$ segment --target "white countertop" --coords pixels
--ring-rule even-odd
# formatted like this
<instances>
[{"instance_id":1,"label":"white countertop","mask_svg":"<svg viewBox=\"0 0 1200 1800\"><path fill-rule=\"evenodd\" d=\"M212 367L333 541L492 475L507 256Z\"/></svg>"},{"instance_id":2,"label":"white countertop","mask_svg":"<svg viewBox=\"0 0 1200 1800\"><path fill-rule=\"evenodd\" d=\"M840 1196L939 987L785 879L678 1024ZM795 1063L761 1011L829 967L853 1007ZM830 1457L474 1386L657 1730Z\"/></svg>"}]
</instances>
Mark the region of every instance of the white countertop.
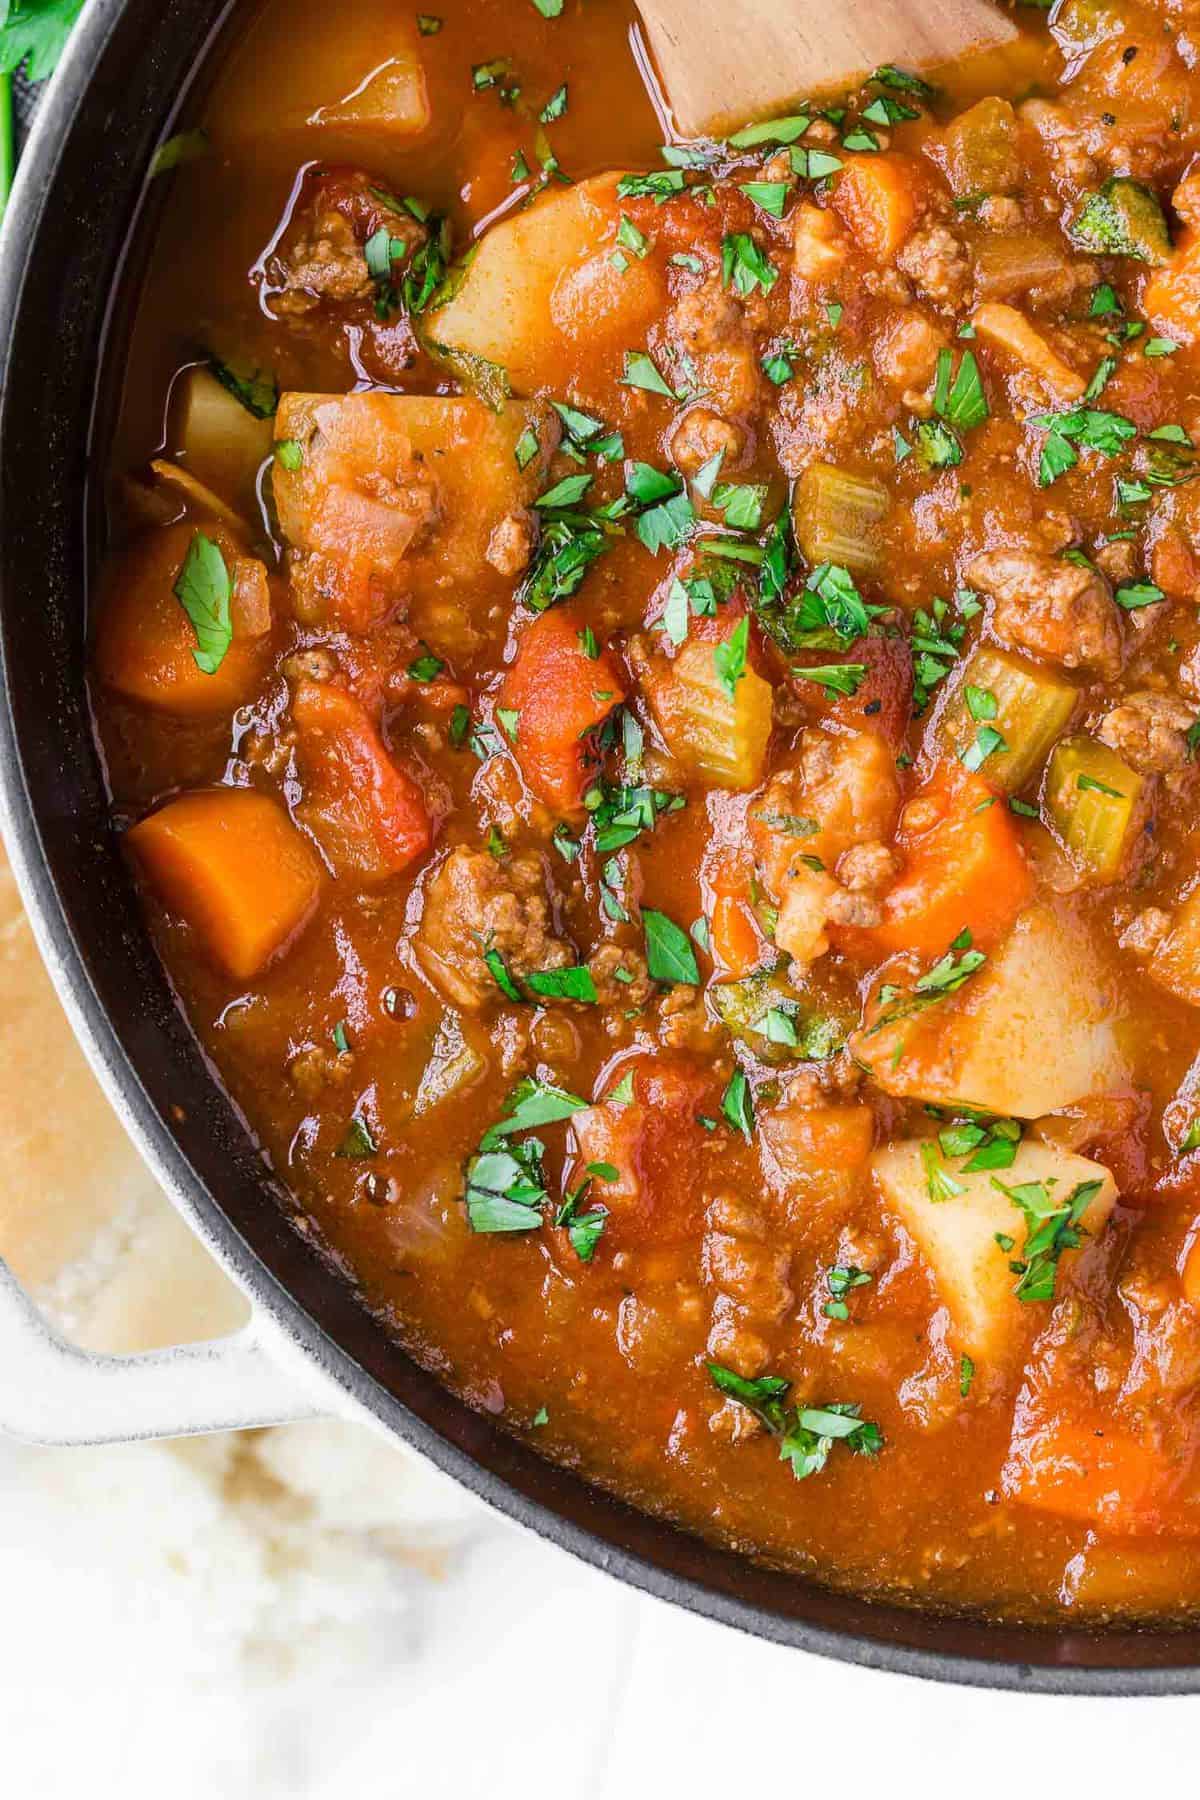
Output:
<instances>
[{"instance_id":1,"label":"white countertop","mask_svg":"<svg viewBox=\"0 0 1200 1800\"><path fill-rule=\"evenodd\" d=\"M440 1477L351 1426L313 1426L265 1435L254 1448L227 1440L98 1451L35 1451L0 1442L0 1710L8 1793L29 1800L353 1800L410 1795L433 1800L620 1800L643 1795L778 1793L896 1791L979 1800L1026 1793L1130 1794L1194 1769L1200 1700L1073 1701L947 1688L844 1667L753 1641L638 1595L494 1518Z\"/></svg>"}]
</instances>

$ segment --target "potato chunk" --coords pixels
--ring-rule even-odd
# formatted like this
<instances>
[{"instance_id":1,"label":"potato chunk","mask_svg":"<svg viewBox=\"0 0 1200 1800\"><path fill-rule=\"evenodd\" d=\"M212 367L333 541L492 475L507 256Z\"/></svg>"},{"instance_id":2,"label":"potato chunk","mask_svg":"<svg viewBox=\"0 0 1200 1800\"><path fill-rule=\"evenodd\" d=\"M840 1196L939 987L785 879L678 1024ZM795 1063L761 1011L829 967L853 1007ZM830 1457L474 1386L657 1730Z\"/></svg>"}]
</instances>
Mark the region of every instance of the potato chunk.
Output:
<instances>
[{"instance_id":1,"label":"potato chunk","mask_svg":"<svg viewBox=\"0 0 1200 1800\"><path fill-rule=\"evenodd\" d=\"M367 393L342 396L290 393L281 398L276 421L277 443L289 445L285 460L275 459L273 485L280 526L289 548L294 607L304 623L328 623L356 630L369 629L408 596L497 577L488 561L488 544L497 525L535 499L558 434L556 426L534 409L513 402L495 414L477 399ZM527 429L537 436L538 450L523 470L517 466L516 447Z\"/></svg>"},{"instance_id":2,"label":"potato chunk","mask_svg":"<svg viewBox=\"0 0 1200 1800\"><path fill-rule=\"evenodd\" d=\"M1116 996L1091 939L1082 924L1050 908L1041 906L1024 914L1003 944L957 992L883 1026L867 1025L851 1041L855 1057L872 1069L875 1082L889 1094L955 1104L1029 1120L1123 1085L1128 1069L1119 1043Z\"/></svg>"},{"instance_id":3,"label":"potato chunk","mask_svg":"<svg viewBox=\"0 0 1200 1800\"><path fill-rule=\"evenodd\" d=\"M637 348L667 298L662 274L652 258L632 260L623 273L612 260L621 211L615 172L548 192L532 206L501 221L482 237L453 298L427 318L426 339L430 350L483 358L506 369L514 393L528 394L540 389L599 393L621 369L624 349Z\"/></svg>"},{"instance_id":4,"label":"potato chunk","mask_svg":"<svg viewBox=\"0 0 1200 1800\"><path fill-rule=\"evenodd\" d=\"M1019 1259L1026 1236L1024 1212L994 1184L990 1170L966 1174L957 1163L944 1164L936 1140L903 1142L875 1153L872 1170L883 1198L914 1239L951 1314L957 1348L979 1361L994 1364L1010 1345L1024 1343L1030 1324L1045 1322L1041 1304L1017 1298L1020 1277L1008 1265ZM1100 1183L1079 1219L1084 1231L1093 1238L1103 1229L1118 1195L1111 1173L1098 1163L1028 1141L1019 1146L1013 1165L995 1177L1009 1189L1040 1183L1052 1201L1065 1205L1080 1184ZM929 1151L961 1191L944 1200L933 1200L923 1150ZM1060 1258L1060 1268L1079 1252L1066 1249ZM996 1241L1014 1239L1011 1251Z\"/></svg>"},{"instance_id":5,"label":"potato chunk","mask_svg":"<svg viewBox=\"0 0 1200 1800\"><path fill-rule=\"evenodd\" d=\"M186 471L214 492L245 521L257 518L256 485L259 469L271 452L272 426L269 418L257 418L209 369L197 364L185 371L172 390L170 440Z\"/></svg>"},{"instance_id":6,"label":"potato chunk","mask_svg":"<svg viewBox=\"0 0 1200 1800\"><path fill-rule=\"evenodd\" d=\"M277 801L253 790L218 788L184 795L147 817L129 831L125 840L148 881L170 912L190 924L206 951L238 980L249 980L302 932L317 904L323 875L317 856Z\"/></svg>"},{"instance_id":7,"label":"potato chunk","mask_svg":"<svg viewBox=\"0 0 1200 1800\"><path fill-rule=\"evenodd\" d=\"M218 146L321 129L330 148L369 135L374 143L403 142L424 131L431 115L415 22L398 13L391 0L357 0L354 6L305 11L281 33L266 18L251 27L237 48L211 129Z\"/></svg>"}]
</instances>

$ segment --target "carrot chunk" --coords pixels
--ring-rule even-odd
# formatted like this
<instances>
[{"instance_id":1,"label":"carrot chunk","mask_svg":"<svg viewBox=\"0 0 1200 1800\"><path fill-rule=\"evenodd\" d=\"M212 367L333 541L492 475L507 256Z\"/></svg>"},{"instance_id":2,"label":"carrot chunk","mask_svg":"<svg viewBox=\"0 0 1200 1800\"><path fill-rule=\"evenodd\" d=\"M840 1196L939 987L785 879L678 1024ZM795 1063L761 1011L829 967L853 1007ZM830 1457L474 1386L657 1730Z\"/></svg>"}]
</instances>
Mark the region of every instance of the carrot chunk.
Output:
<instances>
[{"instance_id":1,"label":"carrot chunk","mask_svg":"<svg viewBox=\"0 0 1200 1800\"><path fill-rule=\"evenodd\" d=\"M1184 1470L1172 1466L1152 1442L1112 1423L1102 1414L1083 1416L1024 1395L1018 1405L1009 1455L1002 1474L1003 1492L1014 1502L1124 1536L1152 1535L1165 1527L1164 1511L1180 1484Z\"/></svg>"},{"instance_id":2,"label":"carrot chunk","mask_svg":"<svg viewBox=\"0 0 1200 1800\"><path fill-rule=\"evenodd\" d=\"M1151 275L1143 293L1142 309L1157 328L1190 343L1200 336L1200 231L1189 229L1181 234L1176 250L1169 264Z\"/></svg>"},{"instance_id":3,"label":"carrot chunk","mask_svg":"<svg viewBox=\"0 0 1200 1800\"><path fill-rule=\"evenodd\" d=\"M148 881L168 909L191 926L209 954L238 979L250 979L300 934L317 904L323 873L316 855L276 801L253 790L221 788L187 794L147 817L127 833L126 841Z\"/></svg>"},{"instance_id":4,"label":"carrot chunk","mask_svg":"<svg viewBox=\"0 0 1200 1800\"><path fill-rule=\"evenodd\" d=\"M751 903L747 873L727 857L723 856L709 876L710 904L710 943L713 957L721 974L727 978L738 979L752 972L763 959L764 947L755 919Z\"/></svg>"},{"instance_id":5,"label":"carrot chunk","mask_svg":"<svg viewBox=\"0 0 1200 1800\"><path fill-rule=\"evenodd\" d=\"M300 681L290 709L300 737L298 759L306 793L297 815L313 831L338 875L382 880L401 871L430 848L434 832L423 792L414 778L394 761L362 704L345 690L323 682Z\"/></svg>"},{"instance_id":6,"label":"carrot chunk","mask_svg":"<svg viewBox=\"0 0 1200 1800\"><path fill-rule=\"evenodd\" d=\"M197 634L174 590L196 529L191 523L179 523L142 537L116 561L104 585L98 622L95 665L101 682L130 701L162 711L193 717L229 712L249 697L258 683L271 630L271 600L265 565L243 553L226 527L206 522L203 533L219 548L231 580L230 619L234 636L214 673L205 673L196 661Z\"/></svg>"},{"instance_id":7,"label":"carrot chunk","mask_svg":"<svg viewBox=\"0 0 1200 1800\"><path fill-rule=\"evenodd\" d=\"M909 236L916 218L918 173L909 159L899 155L875 154L847 159L833 190L833 206L858 248L878 264L892 261Z\"/></svg>"},{"instance_id":8,"label":"carrot chunk","mask_svg":"<svg viewBox=\"0 0 1200 1800\"><path fill-rule=\"evenodd\" d=\"M906 810L898 842L905 857L904 869L883 900L883 920L875 929L838 933L838 941L848 950L865 956L903 951L939 956L966 927L977 947L986 949L1000 940L1031 897L1034 884L1009 810L980 777L944 763Z\"/></svg>"},{"instance_id":9,"label":"carrot chunk","mask_svg":"<svg viewBox=\"0 0 1200 1800\"><path fill-rule=\"evenodd\" d=\"M579 810L589 772L597 760L591 734L626 697L625 675L607 650L593 657L585 652L582 621L571 608L557 607L541 615L525 630L496 700L496 718L512 748L525 780L533 793L560 814Z\"/></svg>"}]
</instances>

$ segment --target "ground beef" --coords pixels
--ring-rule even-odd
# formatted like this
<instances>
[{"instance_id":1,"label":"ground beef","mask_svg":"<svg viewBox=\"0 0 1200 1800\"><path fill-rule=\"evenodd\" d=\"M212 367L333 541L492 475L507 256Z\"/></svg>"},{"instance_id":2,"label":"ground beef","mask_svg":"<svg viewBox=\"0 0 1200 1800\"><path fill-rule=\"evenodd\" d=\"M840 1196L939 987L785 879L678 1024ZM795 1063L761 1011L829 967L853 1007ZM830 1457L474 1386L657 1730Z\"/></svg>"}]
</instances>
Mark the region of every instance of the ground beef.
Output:
<instances>
[{"instance_id":1,"label":"ground beef","mask_svg":"<svg viewBox=\"0 0 1200 1800\"><path fill-rule=\"evenodd\" d=\"M1034 551L1009 550L989 552L974 559L966 571L967 582L992 598L991 625L996 637L1011 648L1024 650L1069 669L1084 669L1110 681L1121 673L1123 653L1121 618L1107 581L1099 572Z\"/></svg>"},{"instance_id":2,"label":"ground beef","mask_svg":"<svg viewBox=\"0 0 1200 1800\"><path fill-rule=\"evenodd\" d=\"M1141 774L1165 774L1184 767L1191 758L1186 733L1195 722L1195 712L1173 695L1141 691L1128 695L1120 705L1106 715L1098 729L1098 736Z\"/></svg>"},{"instance_id":3,"label":"ground beef","mask_svg":"<svg viewBox=\"0 0 1200 1800\"><path fill-rule=\"evenodd\" d=\"M281 290L272 298L275 313L296 316L309 312L325 301L349 302L368 298L373 286L362 247L351 223L339 210L323 210L308 229L295 239L283 256L276 260L271 269L272 281Z\"/></svg>"},{"instance_id":4,"label":"ground beef","mask_svg":"<svg viewBox=\"0 0 1200 1800\"><path fill-rule=\"evenodd\" d=\"M973 279L972 262L967 250L954 232L944 225L936 225L912 235L896 258L898 269L913 282L917 289L936 304L956 311L962 304Z\"/></svg>"},{"instance_id":5,"label":"ground beef","mask_svg":"<svg viewBox=\"0 0 1200 1800\"><path fill-rule=\"evenodd\" d=\"M498 952L516 981L534 971L561 968L576 961L574 951L555 931L543 858L525 853L499 861L488 852L458 848L451 852L429 884L414 947L420 965L453 1004L475 1010L502 995L483 957L489 949Z\"/></svg>"},{"instance_id":6,"label":"ground beef","mask_svg":"<svg viewBox=\"0 0 1200 1800\"><path fill-rule=\"evenodd\" d=\"M887 887L898 871L900 864L899 858L886 844L876 841L853 846L838 862L837 873L841 885L854 893L877 894Z\"/></svg>"},{"instance_id":7,"label":"ground beef","mask_svg":"<svg viewBox=\"0 0 1200 1800\"><path fill-rule=\"evenodd\" d=\"M601 946L589 960L588 965L596 989L598 1004L603 1007L619 1006L625 1009L642 1007L649 998L652 990L645 959L639 952L611 943Z\"/></svg>"},{"instance_id":8,"label":"ground beef","mask_svg":"<svg viewBox=\"0 0 1200 1800\"><path fill-rule=\"evenodd\" d=\"M532 559L537 541L537 524L534 515L526 509L507 514L499 520L491 532L486 552L487 561L503 576L515 577L523 573Z\"/></svg>"},{"instance_id":9,"label":"ground beef","mask_svg":"<svg viewBox=\"0 0 1200 1800\"><path fill-rule=\"evenodd\" d=\"M719 1037L719 1030L709 1018L702 993L694 987L677 984L665 994L659 1004L659 1040L665 1047L703 1053L712 1049Z\"/></svg>"},{"instance_id":10,"label":"ground beef","mask_svg":"<svg viewBox=\"0 0 1200 1800\"><path fill-rule=\"evenodd\" d=\"M676 466L687 480L691 480L715 455L723 454L722 471L726 474L738 465L745 447L746 435L742 428L704 406L694 406L685 414L673 433L670 442L670 454Z\"/></svg>"}]
</instances>

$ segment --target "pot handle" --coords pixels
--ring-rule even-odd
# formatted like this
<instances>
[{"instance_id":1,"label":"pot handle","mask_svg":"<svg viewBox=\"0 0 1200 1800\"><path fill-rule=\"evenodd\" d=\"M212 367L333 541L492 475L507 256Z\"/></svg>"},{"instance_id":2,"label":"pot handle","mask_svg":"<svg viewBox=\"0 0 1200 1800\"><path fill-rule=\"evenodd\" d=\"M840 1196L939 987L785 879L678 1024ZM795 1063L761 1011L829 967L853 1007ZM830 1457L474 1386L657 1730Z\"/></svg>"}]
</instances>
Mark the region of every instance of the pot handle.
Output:
<instances>
[{"instance_id":1,"label":"pot handle","mask_svg":"<svg viewBox=\"0 0 1200 1800\"><path fill-rule=\"evenodd\" d=\"M131 1355L94 1354L71 1345L52 1329L0 1259L0 1429L21 1440L44 1445L85 1445L189 1435L296 1421L328 1414L330 1408L268 1344L260 1320L254 1317L240 1330L222 1339Z\"/></svg>"}]
</instances>

